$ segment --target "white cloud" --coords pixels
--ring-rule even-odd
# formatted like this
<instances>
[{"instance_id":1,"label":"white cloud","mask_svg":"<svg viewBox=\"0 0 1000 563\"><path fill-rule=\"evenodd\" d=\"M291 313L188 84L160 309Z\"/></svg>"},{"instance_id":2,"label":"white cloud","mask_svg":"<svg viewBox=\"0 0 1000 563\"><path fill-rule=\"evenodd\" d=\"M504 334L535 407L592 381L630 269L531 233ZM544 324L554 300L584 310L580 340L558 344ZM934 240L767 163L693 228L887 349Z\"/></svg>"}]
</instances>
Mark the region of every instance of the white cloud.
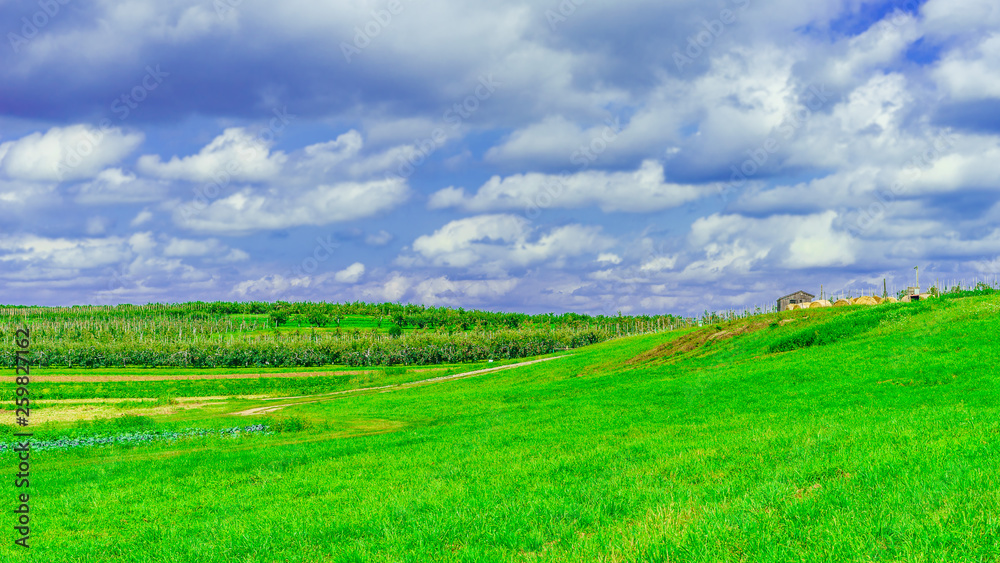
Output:
<instances>
[{"instance_id":1,"label":"white cloud","mask_svg":"<svg viewBox=\"0 0 1000 563\"><path fill-rule=\"evenodd\" d=\"M44 184L20 181L8 181L0 180L0 204L23 206L30 205L49 205L60 202L60 198L56 190L55 184Z\"/></svg>"},{"instance_id":2,"label":"white cloud","mask_svg":"<svg viewBox=\"0 0 1000 563\"><path fill-rule=\"evenodd\" d=\"M226 129L210 143L201 149L198 154L181 158L174 156L167 162L163 163L158 155L144 155L138 159L137 166L142 173L166 179L206 182L212 181L224 185L231 181L257 182L276 179L288 158L282 151L270 153L271 142L252 135L245 129L236 127Z\"/></svg>"},{"instance_id":3,"label":"white cloud","mask_svg":"<svg viewBox=\"0 0 1000 563\"><path fill-rule=\"evenodd\" d=\"M43 271L54 272L59 271L64 275L84 269L117 263L129 259L132 255L127 241L119 237L72 239L68 238L49 238L31 235L0 237L0 261L34 267Z\"/></svg>"},{"instance_id":4,"label":"white cloud","mask_svg":"<svg viewBox=\"0 0 1000 563\"><path fill-rule=\"evenodd\" d=\"M940 86L948 93L953 100L971 100L1000 97L1000 33L994 33L989 35L972 49L954 49L946 55L932 72L932 75Z\"/></svg>"},{"instance_id":5,"label":"white cloud","mask_svg":"<svg viewBox=\"0 0 1000 563\"><path fill-rule=\"evenodd\" d=\"M600 234L600 228L578 225L569 225L555 228L548 232L535 237L534 229L526 219L507 214L473 216L450 222L432 234L419 237L411 247L420 257L414 263L425 261L432 266L459 268L471 268L485 271L500 272L513 267L522 267L546 261L550 267L559 267L568 258L604 249L612 244L611 240ZM406 263L411 260L403 256L400 263Z\"/></svg>"},{"instance_id":6,"label":"white cloud","mask_svg":"<svg viewBox=\"0 0 1000 563\"><path fill-rule=\"evenodd\" d=\"M599 263L619 264L622 262L622 258L616 254L612 253L602 253L598 255L596 261Z\"/></svg>"},{"instance_id":7,"label":"white cloud","mask_svg":"<svg viewBox=\"0 0 1000 563\"><path fill-rule=\"evenodd\" d=\"M592 142L602 153L617 140L617 130L604 126L596 126L586 130L561 115L553 115L512 133L503 143L488 150L485 156L487 161L517 163L522 166L533 163L559 163L567 166L592 161L580 151L580 147L589 148ZM575 163L574 156L578 159Z\"/></svg>"},{"instance_id":8,"label":"white cloud","mask_svg":"<svg viewBox=\"0 0 1000 563\"><path fill-rule=\"evenodd\" d=\"M381 230L377 233L373 233L366 236L365 243L372 246L383 246L389 243L394 238L392 234L385 230Z\"/></svg>"},{"instance_id":9,"label":"white cloud","mask_svg":"<svg viewBox=\"0 0 1000 563\"><path fill-rule=\"evenodd\" d=\"M385 281L379 282L363 287L360 291L361 297L366 300L376 302L393 302L400 301L410 289L414 282L412 278L403 275L397 272L394 272L385 277Z\"/></svg>"},{"instance_id":10,"label":"white cloud","mask_svg":"<svg viewBox=\"0 0 1000 563\"><path fill-rule=\"evenodd\" d=\"M231 293L243 297L255 295L258 296L267 296L271 297L282 294L290 290L297 289L308 288L312 282L311 278L307 276L292 278L287 278L279 274L270 275L254 280L248 280L240 282L233 286Z\"/></svg>"},{"instance_id":11,"label":"white cloud","mask_svg":"<svg viewBox=\"0 0 1000 563\"><path fill-rule=\"evenodd\" d=\"M135 216L130 223L130 226L135 227L140 226L153 219L153 213L146 209L144 209Z\"/></svg>"},{"instance_id":12,"label":"white cloud","mask_svg":"<svg viewBox=\"0 0 1000 563\"><path fill-rule=\"evenodd\" d=\"M85 204L108 204L146 202L160 201L166 196L167 188L165 184L137 178L134 174L126 172L119 168L111 168L99 172L93 180L79 186L75 202Z\"/></svg>"},{"instance_id":13,"label":"white cloud","mask_svg":"<svg viewBox=\"0 0 1000 563\"><path fill-rule=\"evenodd\" d=\"M275 230L310 225L324 225L369 217L396 207L409 197L409 188L403 180L388 179L363 183L343 183L332 185L323 185L311 190L299 193L282 193L276 190L261 191L245 189L228 197L217 200L200 209L194 202L173 204L175 224L184 228L205 232L240 234L263 230Z\"/></svg>"},{"instance_id":14,"label":"white cloud","mask_svg":"<svg viewBox=\"0 0 1000 563\"><path fill-rule=\"evenodd\" d=\"M334 276L335 282L353 284L359 282L365 272L365 265L359 262L357 262L352 264L343 270L336 272Z\"/></svg>"},{"instance_id":15,"label":"white cloud","mask_svg":"<svg viewBox=\"0 0 1000 563\"><path fill-rule=\"evenodd\" d=\"M986 30L994 30L1000 23L1000 8L991 0L928 0L921 8L925 28L928 32L938 36L958 35L964 37L975 36L977 31Z\"/></svg>"},{"instance_id":16,"label":"white cloud","mask_svg":"<svg viewBox=\"0 0 1000 563\"><path fill-rule=\"evenodd\" d=\"M363 146L363 140L360 134L355 130L351 130L330 141L307 146L303 150L303 155L296 167L310 174L318 174L322 176L327 174L346 161L357 157Z\"/></svg>"},{"instance_id":17,"label":"white cloud","mask_svg":"<svg viewBox=\"0 0 1000 563\"><path fill-rule=\"evenodd\" d=\"M223 253L226 249L226 246L216 239L195 240L187 239L171 238L168 242L163 250L164 256L175 257L184 257L214 255Z\"/></svg>"},{"instance_id":18,"label":"white cloud","mask_svg":"<svg viewBox=\"0 0 1000 563\"><path fill-rule=\"evenodd\" d=\"M36 132L16 140L0 144L0 168L9 178L38 181L61 181L95 177L102 169L118 162L134 150L144 140L141 133L126 133L116 127L103 129L80 124L63 127L53 127L44 133Z\"/></svg>"},{"instance_id":19,"label":"white cloud","mask_svg":"<svg viewBox=\"0 0 1000 563\"><path fill-rule=\"evenodd\" d=\"M92 236L100 235L105 233L109 226L110 222L106 217L92 216L87 219L85 230L86 234Z\"/></svg>"},{"instance_id":20,"label":"white cloud","mask_svg":"<svg viewBox=\"0 0 1000 563\"><path fill-rule=\"evenodd\" d=\"M698 256L683 269L682 277L689 279L716 280L722 276L745 274L758 270L779 269L806 269L849 265L854 263L858 244L848 233L835 229L833 224L838 216L833 210L815 214L801 216L777 215L760 219L741 216L716 214L696 220L692 226L688 243Z\"/></svg>"},{"instance_id":21,"label":"white cloud","mask_svg":"<svg viewBox=\"0 0 1000 563\"><path fill-rule=\"evenodd\" d=\"M833 87L846 87L868 79L874 69L879 69L903 56L911 43L920 37L921 33L916 19L911 15L896 11L858 35L835 47L840 53L833 56L828 56L823 73L824 86Z\"/></svg>"},{"instance_id":22,"label":"white cloud","mask_svg":"<svg viewBox=\"0 0 1000 563\"><path fill-rule=\"evenodd\" d=\"M128 240L128 245L134 253L145 256L151 255L157 246L152 233L153 232L141 232L131 235Z\"/></svg>"},{"instance_id":23,"label":"white cloud","mask_svg":"<svg viewBox=\"0 0 1000 563\"><path fill-rule=\"evenodd\" d=\"M451 280L446 277L439 277L421 281L413 289L417 301L432 306L468 306L470 302L492 302L507 295L518 286L519 280L515 278L480 280Z\"/></svg>"},{"instance_id":24,"label":"white cloud","mask_svg":"<svg viewBox=\"0 0 1000 563\"><path fill-rule=\"evenodd\" d=\"M677 256L660 256L644 262L639 269L643 271L656 272L672 269L675 265L677 261Z\"/></svg>"},{"instance_id":25,"label":"white cloud","mask_svg":"<svg viewBox=\"0 0 1000 563\"><path fill-rule=\"evenodd\" d=\"M470 211L524 210L530 213L537 213L548 207L573 208L595 205L604 211L646 212L662 210L694 200L708 193L708 188L664 182L664 170L662 164L650 160L643 163L640 169L634 172L585 171L566 176L533 173L513 175L502 179L495 175L472 196L467 196L461 188L446 188L433 194L428 202L431 209L457 207Z\"/></svg>"},{"instance_id":26,"label":"white cloud","mask_svg":"<svg viewBox=\"0 0 1000 563\"><path fill-rule=\"evenodd\" d=\"M234 249L236 248L230 250L228 254L223 257L219 259L219 262L225 263L229 263L244 262L250 260L250 254L240 249Z\"/></svg>"}]
</instances>

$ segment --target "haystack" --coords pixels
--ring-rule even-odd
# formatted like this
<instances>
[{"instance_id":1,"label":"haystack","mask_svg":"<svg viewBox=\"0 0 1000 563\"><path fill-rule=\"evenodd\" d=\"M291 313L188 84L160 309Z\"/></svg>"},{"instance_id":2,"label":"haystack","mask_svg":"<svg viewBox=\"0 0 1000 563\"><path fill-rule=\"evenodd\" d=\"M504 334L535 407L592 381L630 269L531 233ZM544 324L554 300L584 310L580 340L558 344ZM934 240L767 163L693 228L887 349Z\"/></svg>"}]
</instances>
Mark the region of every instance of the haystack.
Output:
<instances>
[{"instance_id":1,"label":"haystack","mask_svg":"<svg viewBox=\"0 0 1000 563\"><path fill-rule=\"evenodd\" d=\"M786 310L790 310L788 311L794 310L799 308L799 304L789 304Z\"/></svg>"},{"instance_id":2,"label":"haystack","mask_svg":"<svg viewBox=\"0 0 1000 563\"><path fill-rule=\"evenodd\" d=\"M884 299L885 304L886 303L897 303L898 301L895 297L889 296Z\"/></svg>"},{"instance_id":3,"label":"haystack","mask_svg":"<svg viewBox=\"0 0 1000 563\"><path fill-rule=\"evenodd\" d=\"M853 300L853 304L866 305L875 305L879 303L872 297L870 296L863 296L857 298Z\"/></svg>"},{"instance_id":4,"label":"haystack","mask_svg":"<svg viewBox=\"0 0 1000 563\"><path fill-rule=\"evenodd\" d=\"M850 300L846 299L839 299L832 305L835 307L848 306L852 304Z\"/></svg>"},{"instance_id":5,"label":"haystack","mask_svg":"<svg viewBox=\"0 0 1000 563\"><path fill-rule=\"evenodd\" d=\"M899 299L899 302L903 303L907 303L911 301L910 296L911 295L906 295Z\"/></svg>"},{"instance_id":6,"label":"haystack","mask_svg":"<svg viewBox=\"0 0 1000 563\"><path fill-rule=\"evenodd\" d=\"M882 304L884 301L885 300L881 297L877 296L873 296L873 300L874 298L876 302L876 304Z\"/></svg>"},{"instance_id":7,"label":"haystack","mask_svg":"<svg viewBox=\"0 0 1000 563\"><path fill-rule=\"evenodd\" d=\"M826 300L816 300L809 303L809 308L814 308L831 307L832 305L830 301Z\"/></svg>"}]
</instances>

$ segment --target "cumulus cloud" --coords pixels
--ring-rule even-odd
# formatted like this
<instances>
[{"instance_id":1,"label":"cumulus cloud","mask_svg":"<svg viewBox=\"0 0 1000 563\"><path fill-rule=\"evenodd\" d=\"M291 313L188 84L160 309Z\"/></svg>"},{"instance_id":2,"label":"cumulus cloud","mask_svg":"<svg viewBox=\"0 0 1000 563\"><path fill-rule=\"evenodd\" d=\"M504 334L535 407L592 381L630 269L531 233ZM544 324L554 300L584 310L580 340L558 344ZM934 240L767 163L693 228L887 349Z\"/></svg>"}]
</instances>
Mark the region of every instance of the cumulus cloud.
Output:
<instances>
[{"instance_id":1,"label":"cumulus cloud","mask_svg":"<svg viewBox=\"0 0 1000 563\"><path fill-rule=\"evenodd\" d=\"M30 134L15 141L10 141L0 144L0 168L9 178L36 181L62 181L94 177L106 167L117 163L140 145L145 137L140 133L128 133L114 127L100 128L79 124L62 127L53 127L44 133L38 132Z\"/></svg>"},{"instance_id":2,"label":"cumulus cloud","mask_svg":"<svg viewBox=\"0 0 1000 563\"><path fill-rule=\"evenodd\" d=\"M130 226L135 227L140 226L153 219L153 213L146 209L144 209L137 214L130 222Z\"/></svg>"},{"instance_id":3,"label":"cumulus cloud","mask_svg":"<svg viewBox=\"0 0 1000 563\"><path fill-rule=\"evenodd\" d=\"M361 134L353 129L331 141L309 145L303 149L303 156L296 166L299 170L303 170L308 174L315 174L324 175L330 172L345 162L356 157L360 152L364 144Z\"/></svg>"},{"instance_id":4,"label":"cumulus cloud","mask_svg":"<svg viewBox=\"0 0 1000 563\"><path fill-rule=\"evenodd\" d=\"M596 261L600 263L619 264L622 262L622 258L618 255L613 253L600 253L597 258Z\"/></svg>"},{"instance_id":5,"label":"cumulus cloud","mask_svg":"<svg viewBox=\"0 0 1000 563\"><path fill-rule=\"evenodd\" d=\"M470 196L461 188L446 188L433 194L428 202L431 209L456 207L469 211L525 210L536 214L542 209L550 207L571 208L597 205L602 211L649 212L675 207L703 196L709 190L705 187L665 183L663 165L655 161L644 161L639 171L629 172L584 171L566 176L535 173L513 175L506 178L495 176Z\"/></svg>"},{"instance_id":6,"label":"cumulus cloud","mask_svg":"<svg viewBox=\"0 0 1000 563\"><path fill-rule=\"evenodd\" d=\"M170 257L180 257L203 256L215 254L220 254L226 250L226 246L216 239L194 240L188 239L170 238L163 250L163 255Z\"/></svg>"},{"instance_id":7,"label":"cumulus cloud","mask_svg":"<svg viewBox=\"0 0 1000 563\"><path fill-rule=\"evenodd\" d=\"M589 165L615 145L620 128L619 124L598 125L585 130L578 124L561 115L552 115L514 132L501 144L490 149L485 156L488 161L516 163L520 166L545 163L579 166Z\"/></svg>"},{"instance_id":8,"label":"cumulus cloud","mask_svg":"<svg viewBox=\"0 0 1000 563\"><path fill-rule=\"evenodd\" d=\"M932 72L933 76L944 91L948 93L952 99L961 101L1000 97L1000 33L992 33L972 48L957 48L948 53Z\"/></svg>"},{"instance_id":9,"label":"cumulus cloud","mask_svg":"<svg viewBox=\"0 0 1000 563\"><path fill-rule=\"evenodd\" d=\"M740 275L769 268L792 269L820 268L851 265L855 260L856 242L849 233L837 229L834 225L837 215L833 210L811 215L796 216L788 215L776 215L761 219L741 216L716 214L696 220L692 226L688 239L692 248L703 249L695 259L684 267L683 276L690 279L715 280L725 275Z\"/></svg>"},{"instance_id":10,"label":"cumulus cloud","mask_svg":"<svg viewBox=\"0 0 1000 563\"><path fill-rule=\"evenodd\" d=\"M522 268L542 261L557 267L569 258L605 249L613 243L611 239L601 234L599 228L574 224L555 228L546 233L536 235L536 230L526 219L508 214L494 214L478 216L452 221L430 235L424 235L415 240L412 247L418 258L414 263L425 262L432 266L456 268L473 268L488 271L504 271L510 268ZM411 260L404 258L403 263Z\"/></svg>"},{"instance_id":11,"label":"cumulus cloud","mask_svg":"<svg viewBox=\"0 0 1000 563\"><path fill-rule=\"evenodd\" d=\"M347 283L351 284L356 283L361 279L365 272L366 269L363 263L357 262L352 264L343 270L336 272L334 276L335 281L342 283Z\"/></svg>"},{"instance_id":12,"label":"cumulus cloud","mask_svg":"<svg viewBox=\"0 0 1000 563\"><path fill-rule=\"evenodd\" d=\"M519 280L515 278L479 280L452 280L446 277L437 277L419 282L413 289L415 297L422 303L432 306L463 306L471 302L492 302L509 294L518 286Z\"/></svg>"},{"instance_id":13,"label":"cumulus cloud","mask_svg":"<svg viewBox=\"0 0 1000 563\"><path fill-rule=\"evenodd\" d=\"M45 184L32 182L0 180L0 205L13 206L39 205L56 203L60 199L55 191L56 186L52 184Z\"/></svg>"},{"instance_id":14,"label":"cumulus cloud","mask_svg":"<svg viewBox=\"0 0 1000 563\"><path fill-rule=\"evenodd\" d=\"M365 238L365 243L372 246L384 246L393 240L393 235L384 229L376 233L369 234Z\"/></svg>"},{"instance_id":15,"label":"cumulus cloud","mask_svg":"<svg viewBox=\"0 0 1000 563\"><path fill-rule=\"evenodd\" d=\"M114 264L132 257L129 241L120 237L92 238L73 239L69 238L50 238L33 235L20 235L0 238L0 262L5 262L10 267L31 267L38 272L47 272L50 276L57 272L66 274L93 267Z\"/></svg>"},{"instance_id":16,"label":"cumulus cloud","mask_svg":"<svg viewBox=\"0 0 1000 563\"><path fill-rule=\"evenodd\" d=\"M409 189L406 183L398 178L378 181L324 185L301 193L281 193L276 190L255 190L247 188L227 197L212 202L206 206L198 206L197 202L175 203L173 215L175 223L182 228L204 232L240 234L263 230L273 230L310 225L324 225L369 217L396 207L409 198Z\"/></svg>"},{"instance_id":17,"label":"cumulus cloud","mask_svg":"<svg viewBox=\"0 0 1000 563\"><path fill-rule=\"evenodd\" d=\"M301 288L308 288L312 282L311 278L307 276L288 278L279 274L272 274L253 280L246 280L235 284L231 290L231 293L240 297L257 296L270 296L279 295L291 290Z\"/></svg>"},{"instance_id":18,"label":"cumulus cloud","mask_svg":"<svg viewBox=\"0 0 1000 563\"><path fill-rule=\"evenodd\" d=\"M264 138L252 135L247 129L234 127L226 129L210 143L201 149L197 154L184 157L175 156L163 163L158 155L144 155L138 159L137 166L141 172L159 178L197 182L205 182L214 181L221 184L226 184L230 181L258 182L276 178L288 158L282 151L271 153L270 148L272 143Z\"/></svg>"},{"instance_id":19,"label":"cumulus cloud","mask_svg":"<svg viewBox=\"0 0 1000 563\"><path fill-rule=\"evenodd\" d=\"M111 168L99 172L93 180L82 184L77 189L76 202L90 205L148 202L160 201L167 195L167 186L160 182L151 181L137 178L135 174L124 171L120 168Z\"/></svg>"}]
</instances>

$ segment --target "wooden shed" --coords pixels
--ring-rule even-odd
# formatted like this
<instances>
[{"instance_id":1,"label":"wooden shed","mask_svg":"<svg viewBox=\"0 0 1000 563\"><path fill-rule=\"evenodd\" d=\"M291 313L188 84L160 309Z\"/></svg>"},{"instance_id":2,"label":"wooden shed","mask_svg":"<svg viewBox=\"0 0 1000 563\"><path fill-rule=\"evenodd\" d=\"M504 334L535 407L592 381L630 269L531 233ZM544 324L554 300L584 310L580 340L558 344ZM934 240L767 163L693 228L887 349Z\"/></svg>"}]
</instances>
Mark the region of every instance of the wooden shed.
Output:
<instances>
[{"instance_id":1,"label":"wooden shed","mask_svg":"<svg viewBox=\"0 0 1000 563\"><path fill-rule=\"evenodd\" d=\"M797 292L787 295L778 299L777 302L778 311L783 311L787 310L790 304L796 304L811 303L815 296L803 291L797 291Z\"/></svg>"}]
</instances>

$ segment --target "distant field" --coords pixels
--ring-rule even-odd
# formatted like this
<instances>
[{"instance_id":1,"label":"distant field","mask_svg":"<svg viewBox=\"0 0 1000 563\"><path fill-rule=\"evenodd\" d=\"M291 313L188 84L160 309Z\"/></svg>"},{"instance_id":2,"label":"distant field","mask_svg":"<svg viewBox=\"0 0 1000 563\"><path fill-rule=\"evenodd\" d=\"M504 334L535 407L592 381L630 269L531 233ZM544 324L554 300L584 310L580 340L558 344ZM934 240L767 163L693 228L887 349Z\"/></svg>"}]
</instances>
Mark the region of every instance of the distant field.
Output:
<instances>
[{"instance_id":1,"label":"distant field","mask_svg":"<svg viewBox=\"0 0 1000 563\"><path fill-rule=\"evenodd\" d=\"M990 562L1000 555L1000 383L1000 298L986 295L908 304L792 311L604 342L574 350L558 360L424 385L403 386L429 376L408 368L374 374L283 379L144 382L112 389L110 403L87 408L128 410L128 417L87 419L79 403L60 403L40 409L73 414L36 429L38 438L109 436L268 424L276 433L217 436L33 452L33 556L39 561L359 562L364 561L538 561L827 562L831 561ZM281 406L272 413L242 417L237 413L264 406ZM0 547L0 561L16 555L8 541ZM391 387L337 395L330 392L387 385ZM126 401L126 396L147 396L157 401ZM4 479L5 495L13 499L12 482ZM170 387L176 397L157 395Z\"/></svg>"},{"instance_id":2,"label":"distant field","mask_svg":"<svg viewBox=\"0 0 1000 563\"><path fill-rule=\"evenodd\" d=\"M34 366L95 369L112 368L305 368L335 365L358 367L405 365L436 365L531 357L591 344L626 335L672 330L690 325L694 321L668 315L637 317L505 313L396 304L340 303L200 303L102 306L98 307L0 307L0 366L14 367L14 330L28 326L36 343L28 357Z\"/></svg>"}]
</instances>

